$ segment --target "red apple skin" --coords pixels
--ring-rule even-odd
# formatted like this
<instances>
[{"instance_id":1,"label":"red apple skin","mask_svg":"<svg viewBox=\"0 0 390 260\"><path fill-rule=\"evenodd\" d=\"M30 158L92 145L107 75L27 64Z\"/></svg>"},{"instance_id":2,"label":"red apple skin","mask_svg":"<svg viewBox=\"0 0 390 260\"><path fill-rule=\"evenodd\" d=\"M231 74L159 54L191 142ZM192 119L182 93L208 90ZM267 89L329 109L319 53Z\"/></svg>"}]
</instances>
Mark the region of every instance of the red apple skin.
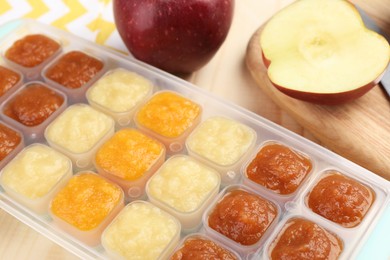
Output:
<instances>
[{"instance_id":1,"label":"red apple skin","mask_svg":"<svg viewBox=\"0 0 390 260\"><path fill-rule=\"evenodd\" d=\"M234 10L234 0L113 0L113 7L114 16L117 29L123 41L130 52L136 58L173 74L186 74L197 70L206 64L213 57L225 40L229 31L232 22Z\"/></svg>"},{"instance_id":2,"label":"red apple skin","mask_svg":"<svg viewBox=\"0 0 390 260\"><path fill-rule=\"evenodd\" d=\"M281 86L273 82L268 78L271 84L277 89L281 92L293 98L316 104L323 105L339 105L350 102L362 96L378 84L386 71L385 71L371 82L365 85L355 89L349 91L334 93L318 93L298 91ZM263 64L267 70L270 65L271 61L266 58L263 51L261 52Z\"/></svg>"},{"instance_id":3,"label":"red apple skin","mask_svg":"<svg viewBox=\"0 0 390 260\"><path fill-rule=\"evenodd\" d=\"M356 89L348 91L335 93L323 93L303 92L285 88L276 84L271 82L278 90L287 95L294 98L316 104L323 105L330 105L332 106L337 105L341 105L352 101L362 96L378 84L380 80L374 81L370 83Z\"/></svg>"}]
</instances>

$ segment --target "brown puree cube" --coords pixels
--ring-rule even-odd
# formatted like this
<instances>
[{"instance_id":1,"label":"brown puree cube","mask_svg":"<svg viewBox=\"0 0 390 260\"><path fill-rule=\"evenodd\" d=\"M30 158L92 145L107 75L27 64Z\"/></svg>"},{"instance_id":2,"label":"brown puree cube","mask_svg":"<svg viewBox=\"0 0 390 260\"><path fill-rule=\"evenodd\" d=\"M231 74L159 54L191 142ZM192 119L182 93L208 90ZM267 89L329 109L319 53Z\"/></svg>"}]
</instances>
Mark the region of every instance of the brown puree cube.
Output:
<instances>
[{"instance_id":1,"label":"brown puree cube","mask_svg":"<svg viewBox=\"0 0 390 260\"><path fill-rule=\"evenodd\" d=\"M170 260L184 260L188 259L205 260L214 259L233 260L237 260L239 259L236 254L223 247L211 240L205 237L199 236L195 236L189 237L185 240L183 244L170 258Z\"/></svg>"},{"instance_id":2,"label":"brown puree cube","mask_svg":"<svg viewBox=\"0 0 390 260\"><path fill-rule=\"evenodd\" d=\"M61 95L45 86L39 83L31 83L19 92L10 100L4 105L3 113L7 116L13 119L26 126L37 126L43 122L63 104L64 99Z\"/></svg>"},{"instance_id":3,"label":"brown puree cube","mask_svg":"<svg viewBox=\"0 0 390 260\"><path fill-rule=\"evenodd\" d=\"M311 221L300 218L293 218L286 223L277 237L272 243L269 250L270 260L283 259L294 259L307 260L316 259L333 260L337 259L342 252L343 248L343 244L339 237L323 228L319 225Z\"/></svg>"},{"instance_id":4,"label":"brown puree cube","mask_svg":"<svg viewBox=\"0 0 390 260\"><path fill-rule=\"evenodd\" d=\"M246 169L246 174L249 179L279 194L290 194L296 191L296 190L305 178L310 172L312 168L312 164L309 159L286 146L275 143L269 144L262 147L255 157L250 163Z\"/></svg>"},{"instance_id":5,"label":"brown puree cube","mask_svg":"<svg viewBox=\"0 0 390 260\"><path fill-rule=\"evenodd\" d=\"M372 189L363 184L358 182L335 171L331 171L317 183L311 191L307 199L307 204L312 211L346 228L351 228L359 225L367 213L375 199L375 195Z\"/></svg>"},{"instance_id":6,"label":"brown puree cube","mask_svg":"<svg viewBox=\"0 0 390 260\"><path fill-rule=\"evenodd\" d=\"M22 139L21 135L17 132L12 129L1 123L0 124L0 162L17 147L20 143Z\"/></svg>"},{"instance_id":7,"label":"brown puree cube","mask_svg":"<svg viewBox=\"0 0 390 260\"><path fill-rule=\"evenodd\" d=\"M7 59L24 67L32 68L41 64L48 59L60 49L60 44L46 36L39 34L33 34L25 36L25 37L14 42L14 44L6 51L5 56Z\"/></svg>"},{"instance_id":8,"label":"brown puree cube","mask_svg":"<svg viewBox=\"0 0 390 260\"><path fill-rule=\"evenodd\" d=\"M82 52L78 51L72 51L65 54L51 66L47 70L45 76L49 79L62 85L67 88L74 89L80 88L87 83L97 74L102 70L104 65L101 61Z\"/></svg>"},{"instance_id":9,"label":"brown puree cube","mask_svg":"<svg viewBox=\"0 0 390 260\"><path fill-rule=\"evenodd\" d=\"M278 215L278 209L273 203L253 193L239 189L233 189L225 195L221 201L219 201L212 211L208 218L208 223L209 227L236 242L242 245L254 245L259 241Z\"/></svg>"},{"instance_id":10,"label":"brown puree cube","mask_svg":"<svg viewBox=\"0 0 390 260\"><path fill-rule=\"evenodd\" d=\"M16 72L5 67L1 66L0 67L0 97L2 96L9 90L13 87L21 80L21 76Z\"/></svg>"}]
</instances>

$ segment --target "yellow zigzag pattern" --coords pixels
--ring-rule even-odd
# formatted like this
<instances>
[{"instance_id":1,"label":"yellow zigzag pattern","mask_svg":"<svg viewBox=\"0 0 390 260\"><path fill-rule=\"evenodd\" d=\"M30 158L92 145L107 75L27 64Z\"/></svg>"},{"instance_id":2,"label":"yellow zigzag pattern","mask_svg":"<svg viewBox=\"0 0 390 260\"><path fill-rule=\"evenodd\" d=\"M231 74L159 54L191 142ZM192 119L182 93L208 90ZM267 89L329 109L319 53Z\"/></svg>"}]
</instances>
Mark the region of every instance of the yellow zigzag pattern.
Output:
<instances>
[{"instance_id":1,"label":"yellow zigzag pattern","mask_svg":"<svg viewBox=\"0 0 390 260\"><path fill-rule=\"evenodd\" d=\"M23 17L27 18L36 19L38 18L49 11L49 9L43 0L27 0L27 2L31 5L32 9L32 10Z\"/></svg>"},{"instance_id":2,"label":"yellow zigzag pattern","mask_svg":"<svg viewBox=\"0 0 390 260\"><path fill-rule=\"evenodd\" d=\"M12 11L12 15L7 15L7 19L29 18L38 20L45 15L46 19L52 15L53 17L49 18L51 25L52 25L61 29L69 31L68 25L89 12L87 11L93 12L93 19L91 20L87 18L89 22L85 25L85 19L80 19L80 26L84 26L92 32L96 33L95 41L100 44L105 44L108 39L116 29L115 25L113 21L109 21L104 18L103 12L109 12L110 5L113 0L100 0L90 1L94 4L98 3L97 7L88 8L84 7L78 0L19 0L19 4L24 7L16 12L12 9L17 7L15 4L14 0L0 0L0 24L7 21L1 20L2 16ZM67 9L66 13L61 12L61 16L51 9L49 2L50 1L51 6L65 5Z\"/></svg>"},{"instance_id":3,"label":"yellow zigzag pattern","mask_svg":"<svg viewBox=\"0 0 390 260\"><path fill-rule=\"evenodd\" d=\"M69 12L65 15L53 22L52 25L62 29L66 30L66 25L76 19L85 14L87 11L82 4L81 4L76 0L72 1L66 1L64 2L69 9Z\"/></svg>"},{"instance_id":4,"label":"yellow zigzag pattern","mask_svg":"<svg viewBox=\"0 0 390 260\"><path fill-rule=\"evenodd\" d=\"M6 1L0 1L0 15L2 15L6 13L7 12L12 9L12 6Z\"/></svg>"},{"instance_id":5,"label":"yellow zigzag pattern","mask_svg":"<svg viewBox=\"0 0 390 260\"><path fill-rule=\"evenodd\" d=\"M114 23L112 22L106 21L103 17L101 13L100 13L97 18L87 25L87 26L90 30L94 32L98 31L97 37L96 37L95 41L100 44L104 44L113 32L115 31L116 27ZM99 0L100 4L101 4L102 10L105 10L112 0Z\"/></svg>"},{"instance_id":6,"label":"yellow zigzag pattern","mask_svg":"<svg viewBox=\"0 0 390 260\"><path fill-rule=\"evenodd\" d=\"M101 1L104 5L108 5L112 0L99 0L100 3Z\"/></svg>"},{"instance_id":7,"label":"yellow zigzag pattern","mask_svg":"<svg viewBox=\"0 0 390 260\"><path fill-rule=\"evenodd\" d=\"M100 44L104 44L106 41L114 31L116 27L114 23L110 22L108 22L101 17L103 16L99 14L97 18L87 25L88 28L92 31L98 31L97 37L96 37L95 41Z\"/></svg>"}]
</instances>

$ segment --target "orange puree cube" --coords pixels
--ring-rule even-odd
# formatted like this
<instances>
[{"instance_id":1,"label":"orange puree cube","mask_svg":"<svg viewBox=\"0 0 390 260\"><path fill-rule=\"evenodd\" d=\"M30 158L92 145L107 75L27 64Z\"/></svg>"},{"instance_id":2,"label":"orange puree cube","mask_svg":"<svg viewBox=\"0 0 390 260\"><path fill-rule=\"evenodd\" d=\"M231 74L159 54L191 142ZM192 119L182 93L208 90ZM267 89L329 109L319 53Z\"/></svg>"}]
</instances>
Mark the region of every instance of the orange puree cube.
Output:
<instances>
[{"instance_id":1,"label":"orange puree cube","mask_svg":"<svg viewBox=\"0 0 390 260\"><path fill-rule=\"evenodd\" d=\"M95 159L95 165L99 173L116 183L124 189L126 196L137 198L143 195L146 183L150 176L158 169L165 159L165 148L163 144L135 129L128 128L124 128L115 133L109 140L102 145L96 154Z\"/></svg>"},{"instance_id":2,"label":"orange puree cube","mask_svg":"<svg viewBox=\"0 0 390 260\"><path fill-rule=\"evenodd\" d=\"M153 96L138 112L135 119L137 126L146 131L154 135L165 144L168 150L172 152L179 152L183 147L183 142L190 132L200 121L202 109L199 105L188 99L170 91L161 91Z\"/></svg>"},{"instance_id":3,"label":"orange puree cube","mask_svg":"<svg viewBox=\"0 0 390 260\"><path fill-rule=\"evenodd\" d=\"M100 236L105 228L119 212L124 207L123 192L119 186L92 172L82 172L72 177L65 187L58 192L51 202L50 207L50 213L57 225L86 244L92 246L100 244Z\"/></svg>"}]
</instances>

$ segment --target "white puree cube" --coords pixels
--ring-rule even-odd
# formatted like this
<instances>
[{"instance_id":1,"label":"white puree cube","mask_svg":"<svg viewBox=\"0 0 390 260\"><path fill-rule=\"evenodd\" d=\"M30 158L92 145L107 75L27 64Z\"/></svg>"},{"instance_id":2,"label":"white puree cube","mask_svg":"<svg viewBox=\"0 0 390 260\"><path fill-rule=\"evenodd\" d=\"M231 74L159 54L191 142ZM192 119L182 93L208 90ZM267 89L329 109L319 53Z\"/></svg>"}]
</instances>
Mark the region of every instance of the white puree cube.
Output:
<instances>
[{"instance_id":1,"label":"white puree cube","mask_svg":"<svg viewBox=\"0 0 390 260\"><path fill-rule=\"evenodd\" d=\"M61 189L72 176L72 167L71 160L64 155L45 145L41 144L32 144L24 149L3 169L0 181L2 186L8 195L20 203L39 214L43 214L47 213L49 206L49 202L59 189Z\"/></svg>"},{"instance_id":2,"label":"white puree cube","mask_svg":"<svg viewBox=\"0 0 390 260\"><path fill-rule=\"evenodd\" d=\"M180 224L177 219L152 204L148 202L136 200L130 203L122 210L108 227L104 231L102 237L102 244L112 259L122 258L129 259L165 259L173 250L179 241L180 233Z\"/></svg>"},{"instance_id":3,"label":"white puree cube","mask_svg":"<svg viewBox=\"0 0 390 260\"><path fill-rule=\"evenodd\" d=\"M113 117L119 126L125 126L130 124L134 113L137 107L151 95L153 90L153 85L151 81L136 73L120 68L111 70L89 88L86 94L88 101L91 106L104 112Z\"/></svg>"},{"instance_id":4,"label":"white puree cube","mask_svg":"<svg viewBox=\"0 0 390 260\"><path fill-rule=\"evenodd\" d=\"M68 156L73 162L75 169L82 170L91 169L93 166L93 161L92 159L100 144L101 144L110 138L114 133L114 120L109 116L85 104L76 104L69 107L62 113L46 128L45 137L50 145Z\"/></svg>"},{"instance_id":5,"label":"white puree cube","mask_svg":"<svg viewBox=\"0 0 390 260\"><path fill-rule=\"evenodd\" d=\"M178 155L168 159L149 181L147 185L146 191L151 202L162 208L179 219L183 230L190 231L198 227L201 223L202 214L206 208L218 193L220 182L220 174L215 170L202 164L196 160L188 156L182 155Z\"/></svg>"},{"instance_id":6,"label":"white puree cube","mask_svg":"<svg viewBox=\"0 0 390 260\"><path fill-rule=\"evenodd\" d=\"M209 118L200 124L187 139L186 146L190 155L195 157L220 171L223 184L231 184L239 179L239 165L254 145L256 140L256 132L250 127L232 119L217 116Z\"/></svg>"}]
</instances>

